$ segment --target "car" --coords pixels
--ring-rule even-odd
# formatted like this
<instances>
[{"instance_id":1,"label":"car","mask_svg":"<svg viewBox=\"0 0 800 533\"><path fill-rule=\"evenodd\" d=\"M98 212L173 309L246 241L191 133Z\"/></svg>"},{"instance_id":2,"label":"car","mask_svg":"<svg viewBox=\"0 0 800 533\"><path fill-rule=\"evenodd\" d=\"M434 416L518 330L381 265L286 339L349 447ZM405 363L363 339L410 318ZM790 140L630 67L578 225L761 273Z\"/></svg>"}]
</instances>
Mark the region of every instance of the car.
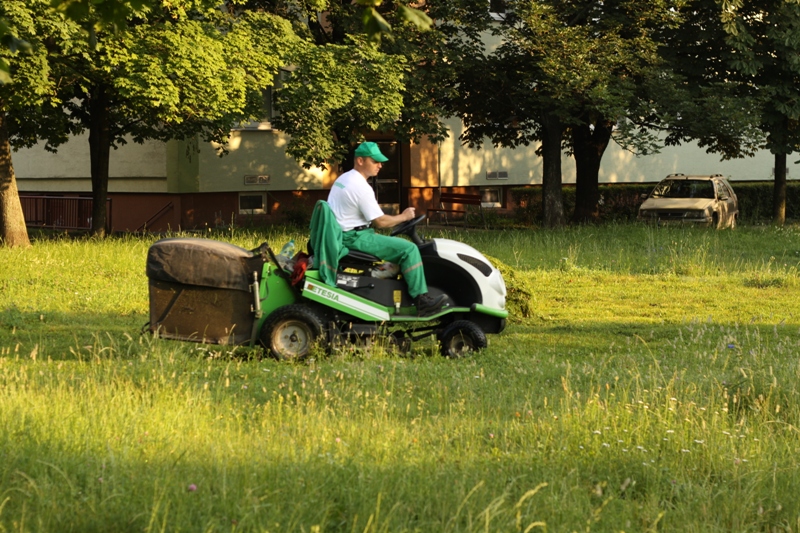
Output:
<instances>
[{"instance_id":1,"label":"car","mask_svg":"<svg viewBox=\"0 0 800 533\"><path fill-rule=\"evenodd\" d=\"M644 200L639 209L637 220L658 224L687 224L723 228L735 228L739 212L737 196L727 179L720 174L708 175L695 175L671 174L658 183L649 195L642 195Z\"/></svg>"}]
</instances>

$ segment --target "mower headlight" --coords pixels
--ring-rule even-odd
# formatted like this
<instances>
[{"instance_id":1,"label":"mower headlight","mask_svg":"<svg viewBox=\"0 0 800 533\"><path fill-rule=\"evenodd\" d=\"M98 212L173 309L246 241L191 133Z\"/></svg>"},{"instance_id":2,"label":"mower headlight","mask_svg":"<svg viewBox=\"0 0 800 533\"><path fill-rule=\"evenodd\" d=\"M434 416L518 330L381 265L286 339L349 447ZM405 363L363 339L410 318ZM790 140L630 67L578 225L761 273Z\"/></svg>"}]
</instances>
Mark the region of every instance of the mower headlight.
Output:
<instances>
[{"instance_id":1,"label":"mower headlight","mask_svg":"<svg viewBox=\"0 0 800 533\"><path fill-rule=\"evenodd\" d=\"M489 286L501 296L501 308L505 308L505 300L507 292L505 284L502 276L499 271L495 270L488 280Z\"/></svg>"}]
</instances>

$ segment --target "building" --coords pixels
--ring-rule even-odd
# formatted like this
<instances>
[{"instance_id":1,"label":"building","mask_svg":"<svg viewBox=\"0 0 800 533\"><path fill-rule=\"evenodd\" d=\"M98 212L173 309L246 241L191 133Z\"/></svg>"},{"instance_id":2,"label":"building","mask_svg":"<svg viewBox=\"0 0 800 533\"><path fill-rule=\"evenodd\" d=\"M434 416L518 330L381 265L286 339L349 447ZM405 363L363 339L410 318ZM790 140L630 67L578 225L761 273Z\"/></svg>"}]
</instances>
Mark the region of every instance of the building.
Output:
<instances>
[{"instance_id":1,"label":"building","mask_svg":"<svg viewBox=\"0 0 800 533\"><path fill-rule=\"evenodd\" d=\"M233 130L226 156L219 157L216 146L194 140L129 144L111 152L109 190L111 231L156 231L218 227L230 224L242 226L307 219L316 200L324 199L341 168L305 169L285 154L287 136L264 121ZM389 159L374 184L379 201L387 212L396 212L413 205L421 213L438 206L438 190L481 194L486 208L511 209L510 188L542 184L542 162L534 146L511 149L493 148L490 143L480 150L464 147L458 141L461 125L457 119L448 122L452 135L439 145L426 142L412 145L395 142L391 137L373 136ZM67 218L78 218L77 225L87 225L91 210L84 207L68 217L52 206L64 198L91 198L91 188L88 138L84 136L74 138L52 155L39 146L15 152L13 160L21 197L43 197L39 202L50 202L47 214L31 217L30 200L23 199L28 222L53 227L72 227ZM600 183L654 182L671 173L702 174L721 173L733 181L772 180L773 156L766 151L747 159L724 161L694 145L664 148L661 153L640 158L611 142L602 162ZM573 159L563 158L563 183L575 183Z\"/></svg>"}]
</instances>

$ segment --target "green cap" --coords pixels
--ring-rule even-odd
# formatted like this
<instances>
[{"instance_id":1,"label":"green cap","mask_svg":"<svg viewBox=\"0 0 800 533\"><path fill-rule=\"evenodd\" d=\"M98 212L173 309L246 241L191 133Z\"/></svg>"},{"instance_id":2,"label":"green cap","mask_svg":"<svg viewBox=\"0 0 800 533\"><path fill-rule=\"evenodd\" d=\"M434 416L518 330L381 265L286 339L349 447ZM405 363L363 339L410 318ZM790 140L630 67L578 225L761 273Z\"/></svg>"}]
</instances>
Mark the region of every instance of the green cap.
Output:
<instances>
[{"instance_id":1,"label":"green cap","mask_svg":"<svg viewBox=\"0 0 800 533\"><path fill-rule=\"evenodd\" d=\"M369 157L377 162L382 163L388 161L388 158L382 154L377 144L373 142L362 142L356 149L354 153L355 157Z\"/></svg>"}]
</instances>

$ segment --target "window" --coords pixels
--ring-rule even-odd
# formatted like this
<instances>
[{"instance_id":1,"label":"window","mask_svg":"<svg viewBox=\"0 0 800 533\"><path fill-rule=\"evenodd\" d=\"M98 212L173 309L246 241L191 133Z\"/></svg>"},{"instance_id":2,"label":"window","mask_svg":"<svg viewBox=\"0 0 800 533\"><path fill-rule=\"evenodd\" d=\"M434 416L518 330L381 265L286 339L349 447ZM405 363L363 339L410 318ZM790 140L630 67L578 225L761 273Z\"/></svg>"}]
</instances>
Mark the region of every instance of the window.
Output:
<instances>
[{"instance_id":1,"label":"window","mask_svg":"<svg viewBox=\"0 0 800 533\"><path fill-rule=\"evenodd\" d=\"M494 187L490 188L480 188L481 198L481 206L485 208L497 208L502 207L502 189L498 187Z\"/></svg>"},{"instance_id":2,"label":"window","mask_svg":"<svg viewBox=\"0 0 800 533\"><path fill-rule=\"evenodd\" d=\"M274 105L274 95L276 90L282 87L283 84L288 78L291 73L286 70L280 70L275 77L273 86L266 88L262 94L262 108L264 112L264 116L260 121L256 121L244 123L240 123L235 129L244 130L269 130L273 129L272 122L280 114Z\"/></svg>"},{"instance_id":3,"label":"window","mask_svg":"<svg viewBox=\"0 0 800 533\"><path fill-rule=\"evenodd\" d=\"M489 12L491 17L495 20L504 20L504 16L507 10L507 5L506 0L489 0Z\"/></svg>"},{"instance_id":4,"label":"window","mask_svg":"<svg viewBox=\"0 0 800 533\"><path fill-rule=\"evenodd\" d=\"M267 214L266 192L251 192L249 193L239 193L239 214L247 215L262 214Z\"/></svg>"}]
</instances>

